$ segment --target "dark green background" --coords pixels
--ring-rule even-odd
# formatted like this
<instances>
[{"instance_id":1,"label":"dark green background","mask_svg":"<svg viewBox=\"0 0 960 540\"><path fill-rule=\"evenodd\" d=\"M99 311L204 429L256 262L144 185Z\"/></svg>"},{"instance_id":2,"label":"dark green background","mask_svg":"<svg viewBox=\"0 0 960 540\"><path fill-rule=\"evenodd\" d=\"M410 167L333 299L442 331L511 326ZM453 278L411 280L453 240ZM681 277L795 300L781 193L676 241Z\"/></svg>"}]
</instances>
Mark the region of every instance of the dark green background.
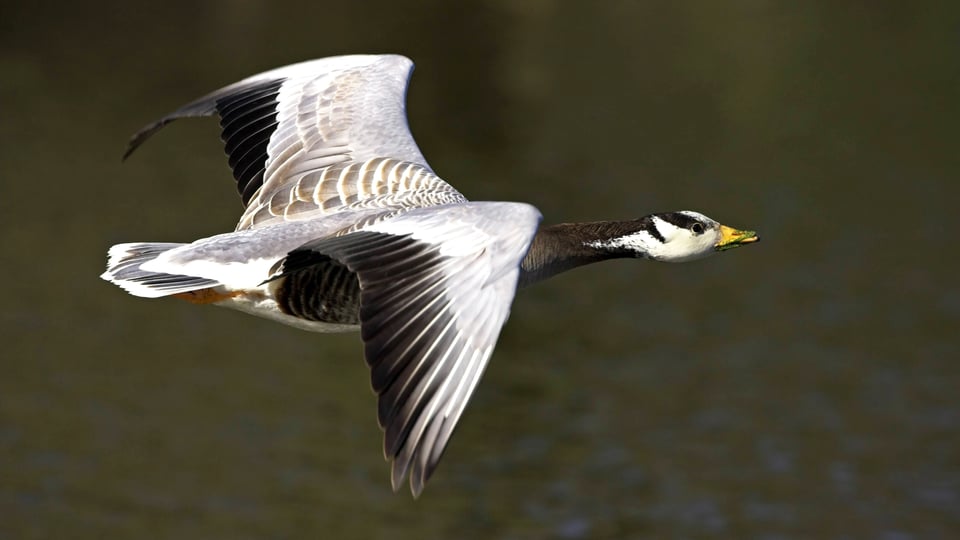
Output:
<instances>
[{"instance_id":1,"label":"dark green background","mask_svg":"<svg viewBox=\"0 0 960 540\"><path fill-rule=\"evenodd\" d=\"M0 304L0 538L884 538L950 538L960 535L960 267L957 253L960 158L960 3L716 1L638 2L479 1L281 2L270 1L29 3L22 1L0 7L0 252L4 290ZM119 159L130 133L197 96L261 70L314 57L356 52L399 52L418 62L408 103L412 129L434 169L473 200L523 200L538 205L548 222L635 217L654 211L695 209L732 226L759 230L764 242L690 265L619 261L572 272L519 294L490 366L439 468L420 500L391 492L358 336L310 334L226 310L135 298L98 279L109 245L129 240L184 241L232 229L241 208L211 120L171 125L122 166Z\"/></svg>"}]
</instances>

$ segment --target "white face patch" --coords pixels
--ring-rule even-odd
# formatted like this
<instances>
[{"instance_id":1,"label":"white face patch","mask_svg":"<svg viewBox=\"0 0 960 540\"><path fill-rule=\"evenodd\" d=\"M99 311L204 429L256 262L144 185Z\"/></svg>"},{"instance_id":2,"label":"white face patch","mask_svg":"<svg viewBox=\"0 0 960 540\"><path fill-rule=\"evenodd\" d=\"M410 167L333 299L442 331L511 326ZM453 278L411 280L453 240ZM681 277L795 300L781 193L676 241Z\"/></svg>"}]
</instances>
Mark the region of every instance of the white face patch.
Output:
<instances>
[{"instance_id":1,"label":"white face patch","mask_svg":"<svg viewBox=\"0 0 960 540\"><path fill-rule=\"evenodd\" d=\"M714 247L720 238L719 224L711 219L699 213L690 211L680 211L679 213L694 219L694 223L686 227L679 227L656 216L652 217L664 239L664 241L658 254L657 260L672 262L682 262L701 258L714 253Z\"/></svg>"},{"instance_id":2,"label":"white face patch","mask_svg":"<svg viewBox=\"0 0 960 540\"><path fill-rule=\"evenodd\" d=\"M621 250L636 254L638 256L666 262L681 262L702 258L715 252L714 247L720 238L719 224L701 214L690 211L677 212L690 217L701 227L679 227L655 215L651 216L650 223L647 228L625 235L606 240L590 242L589 246L602 249ZM702 232L692 230L702 228Z\"/></svg>"}]
</instances>

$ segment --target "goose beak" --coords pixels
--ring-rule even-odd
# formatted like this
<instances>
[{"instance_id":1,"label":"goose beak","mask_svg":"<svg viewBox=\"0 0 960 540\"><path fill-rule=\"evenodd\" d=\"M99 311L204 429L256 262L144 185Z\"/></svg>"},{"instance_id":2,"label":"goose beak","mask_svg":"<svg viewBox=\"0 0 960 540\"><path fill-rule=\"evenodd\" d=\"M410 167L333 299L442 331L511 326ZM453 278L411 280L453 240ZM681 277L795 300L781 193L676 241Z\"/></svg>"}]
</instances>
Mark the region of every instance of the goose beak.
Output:
<instances>
[{"instance_id":1,"label":"goose beak","mask_svg":"<svg viewBox=\"0 0 960 540\"><path fill-rule=\"evenodd\" d=\"M759 238L755 231L746 231L734 229L720 224L721 238L715 246L715 251L722 251L738 247L742 245L759 241Z\"/></svg>"}]
</instances>

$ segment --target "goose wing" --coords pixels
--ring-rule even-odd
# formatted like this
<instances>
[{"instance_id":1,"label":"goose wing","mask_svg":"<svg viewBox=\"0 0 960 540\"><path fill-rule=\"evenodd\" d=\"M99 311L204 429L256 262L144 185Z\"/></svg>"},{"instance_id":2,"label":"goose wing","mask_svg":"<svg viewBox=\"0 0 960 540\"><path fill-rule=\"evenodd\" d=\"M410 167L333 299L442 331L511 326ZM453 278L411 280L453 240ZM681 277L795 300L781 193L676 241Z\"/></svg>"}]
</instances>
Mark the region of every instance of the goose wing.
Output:
<instances>
[{"instance_id":1,"label":"goose wing","mask_svg":"<svg viewBox=\"0 0 960 540\"><path fill-rule=\"evenodd\" d=\"M406 57L395 55L354 55L320 59L291 65L255 75L204 96L145 127L131 139L125 158L166 124L180 118L219 115L228 161L247 210L237 229L259 225L275 215L291 220L304 213L311 219L363 200L383 198L382 205L419 206L418 196L407 199L397 194L409 191L449 193L449 203L462 199L462 195L433 174L409 131L405 110L405 93L414 64Z\"/></svg>"},{"instance_id":2,"label":"goose wing","mask_svg":"<svg viewBox=\"0 0 960 540\"><path fill-rule=\"evenodd\" d=\"M415 209L346 235L309 242L289 254L280 268L281 278L333 259L357 274L361 289L360 325L366 360L372 372L372 386L378 397L378 420L385 432L384 449L386 458L392 461L392 483L395 491L409 472L411 491L418 496L438 463L457 422L475 388L491 354L515 293L520 265L535 234L541 214L532 206L521 203L495 203L483 202Z\"/></svg>"}]
</instances>

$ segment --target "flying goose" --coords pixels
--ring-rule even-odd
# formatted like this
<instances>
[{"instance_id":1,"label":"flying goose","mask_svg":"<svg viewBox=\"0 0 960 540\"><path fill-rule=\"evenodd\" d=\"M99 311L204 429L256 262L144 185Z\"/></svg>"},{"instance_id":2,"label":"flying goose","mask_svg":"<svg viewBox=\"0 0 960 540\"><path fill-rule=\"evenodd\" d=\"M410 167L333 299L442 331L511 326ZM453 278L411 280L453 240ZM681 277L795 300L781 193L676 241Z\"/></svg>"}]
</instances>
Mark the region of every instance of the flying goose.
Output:
<instances>
[{"instance_id":1,"label":"flying goose","mask_svg":"<svg viewBox=\"0 0 960 540\"><path fill-rule=\"evenodd\" d=\"M688 261L759 240L755 233L726 227L697 212L683 211L650 214L638 219L538 226L542 216L533 205L514 202L471 202L432 171L410 135L405 113L405 93L414 64L399 55L351 55L307 61L258 74L204 96L143 129L131 139L125 158L161 127L179 118L219 115L228 160L245 208L235 230L189 243L123 243L109 248L107 270L100 276L136 296L151 298L170 296L196 303L229 307L308 330L323 332L360 331L378 402L378 417L395 492L408 474L413 496L421 494L482 374L508 314L516 289L578 266L613 258L641 258L662 261Z\"/></svg>"}]
</instances>

